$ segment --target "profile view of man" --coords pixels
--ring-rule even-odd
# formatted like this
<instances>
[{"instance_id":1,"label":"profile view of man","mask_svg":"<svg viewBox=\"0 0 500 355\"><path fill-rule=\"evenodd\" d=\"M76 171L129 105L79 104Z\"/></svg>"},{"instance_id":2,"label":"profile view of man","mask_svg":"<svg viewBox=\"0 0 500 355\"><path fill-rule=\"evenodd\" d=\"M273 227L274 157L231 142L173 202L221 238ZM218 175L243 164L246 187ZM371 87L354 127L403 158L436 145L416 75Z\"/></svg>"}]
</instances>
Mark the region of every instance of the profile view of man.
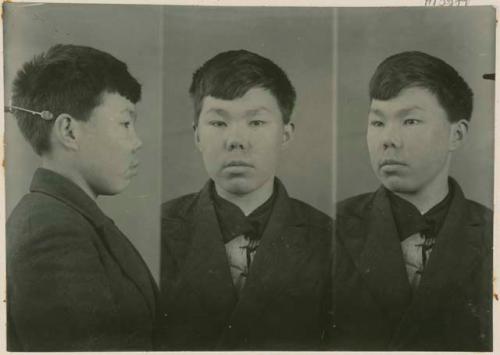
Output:
<instances>
[{"instance_id":1,"label":"profile view of man","mask_svg":"<svg viewBox=\"0 0 500 355\"><path fill-rule=\"evenodd\" d=\"M335 275L333 279L334 291L334 325L331 329L336 350L355 350L486 351L492 349L492 212L487 208L466 198L458 182L449 176L452 155L463 143L468 131L473 107L473 93L468 85L455 69L442 60L421 52L403 52L385 59L377 68L370 82L370 107L368 117L367 140L372 167L382 186L376 192L360 195L340 202L337 212L337 235Z\"/></svg>"},{"instance_id":2,"label":"profile view of man","mask_svg":"<svg viewBox=\"0 0 500 355\"><path fill-rule=\"evenodd\" d=\"M166 202L162 207L162 241L161 288L165 327L164 337L165 347L173 350L254 349L318 349L323 336L328 297L331 230L331 218L305 203L289 197L281 181L275 176L280 154L289 145L295 129L290 120L296 96L295 91L285 72L269 59L245 50L235 50L221 53L210 59L194 73L190 92L195 107L194 138L210 179L201 191Z\"/></svg>"},{"instance_id":3,"label":"profile view of man","mask_svg":"<svg viewBox=\"0 0 500 355\"><path fill-rule=\"evenodd\" d=\"M130 73L125 63L106 52L88 46L57 44L25 63L17 73L12 88L13 94L11 107L21 133L40 158L40 166L35 172L29 189L10 214L6 226L7 310L7 347L9 351L113 351L152 350L154 345L154 329L157 318L157 287L146 263L131 242L97 204L98 196L115 196L125 189L137 173L139 162L138 153L143 143L136 133L137 105L141 97L141 85Z\"/></svg>"}]
</instances>

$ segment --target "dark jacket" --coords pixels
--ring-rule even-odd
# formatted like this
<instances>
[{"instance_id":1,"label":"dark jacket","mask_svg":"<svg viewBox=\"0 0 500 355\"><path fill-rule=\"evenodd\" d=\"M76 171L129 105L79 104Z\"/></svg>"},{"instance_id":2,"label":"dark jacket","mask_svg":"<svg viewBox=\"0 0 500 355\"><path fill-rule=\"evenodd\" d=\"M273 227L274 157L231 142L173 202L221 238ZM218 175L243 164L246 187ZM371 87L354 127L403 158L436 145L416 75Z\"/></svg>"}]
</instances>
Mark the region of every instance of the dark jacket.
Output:
<instances>
[{"instance_id":1,"label":"dark jacket","mask_svg":"<svg viewBox=\"0 0 500 355\"><path fill-rule=\"evenodd\" d=\"M331 218L304 203L289 197L279 181L276 200L244 288L238 297L233 285L224 244L211 198L208 182L201 192L185 196L165 203L162 208L161 300L163 304L165 327L165 347L169 349L189 350L240 349L248 350L261 349L314 349L319 348L323 333L328 302L331 232Z\"/></svg>"},{"instance_id":2,"label":"dark jacket","mask_svg":"<svg viewBox=\"0 0 500 355\"><path fill-rule=\"evenodd\" d=\"M86 193L69 180L49 170L37 169L29 192L20 202L10 216L7 225L7 235L8 349L12 351L130 350L146 350L152 348L153 323L156 312L156 287L145 263L135 248Z\"/></svg>"},{"instance_id":3,"label":"dark jacket","mask_svg":"<svg viewBox=\"0 0 500 355\"><path fill-rule=\"evenodd\" d=\"M335 324L332 342L336 349L343 350L484 351L492 349L492 214L489 209L465 198L458 184L450 178L454 192L450 207L417 290L413 298L406 273L399 239L386 191L382 188L375 192L354 197L340 203L337 212L337 229L336 268L334 272L334 312Z\"/></svg>"}]
</instances>

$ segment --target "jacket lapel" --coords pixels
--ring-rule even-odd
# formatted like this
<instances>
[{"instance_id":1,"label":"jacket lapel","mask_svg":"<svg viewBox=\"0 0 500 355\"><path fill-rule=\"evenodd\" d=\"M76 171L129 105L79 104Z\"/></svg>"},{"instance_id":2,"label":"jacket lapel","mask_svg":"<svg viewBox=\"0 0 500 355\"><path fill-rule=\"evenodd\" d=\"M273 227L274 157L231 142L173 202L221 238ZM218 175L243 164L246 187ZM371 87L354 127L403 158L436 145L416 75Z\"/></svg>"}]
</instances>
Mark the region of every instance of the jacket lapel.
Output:
<instances>
[{"instance_id":1,"label":"jacket lapel","mask_svg":"<svg viewBox=\"0 0 500 355\"><path fill-rule=\"evenodd\" d=\"M108 218L108 222L96 228L108 248L108 250L113 256L122 270L137 287L146 300L153 320L156 316L157 293L156 286L147 266L141 256L125 235L119 230L112 220Z\"/></svg>"},{"instance_id":2,"label":"jacket lapel","mask_svg":"<svg viewBox=\"0 0 500 355\"><path fill-rule=\"evenodd\" d=\"M87 194L71 181L60 175L49 170L40 168L35 173L31 187L31 191L48 194L61 201L79 212L92 224L107 247L109 252L115 259L122 270L138 288L145 298L153 318L155 317L156 307L156 291L155 284L147 266L140 255L127 238L121 233L112 220L105 215L95 202Z\"/></svg>"},{"instance_id":3,"label":"jacket lapel","mask_svg":"<svg viewBox=\"0 0 500 355\"><path fill-rule=\"evenodd\" d=\"M401 249L400 242L387 195L385 189L381 187L374 195L371 206L360 212L360 214L344 222L345 226L340 227L343 231L340 235L342 241L349 252L359 272L362 276L376 301L380 305L384 312L392 321L399 320L401 316L411 299L411 291L407 276Z\"/></svg>"},{"instance_id":4,"label":"jacket lapel","mask_svg":"<svg viewBox=\"0 0 500 355\"><path fill-rule=\"evenodd\" d=\"M447 291L455 289L455 286L465 283L469 274L467 270L473 270L473 264L480 262L481 248L481 238L477 238L479 229L483 228L481 220L467 211L467 202L460 187L454 180L450 179L454 190L454 195L445 221L439 233L434 247L410 308L401 322L392 342L393 348L401 348L409 340L416 335L419 329L429 317L439 310L441 305L447 302Z\"/></svg>"},{"instance_id":5,"label":"jacket lapel","mask_svg":"<svg viewBox=\"0 0 500 355\"><path fill-rule=\"evenodd\" d=\"M307 242L307 223L301 215L295 214L291 208L290 200L281 182L277 179L278 194L267 226L261 239L261 243L253 261L246 284L240 294L240 298L230 318L230 328L226 329L221 338L219 344L220 348L233 348L232 339L240 340L243 338L235 335L242 335L258 325L266 305L271 299L271 295L275 298L277 294L281 292L285 286L290 285L293 278L300 271L302 264L308 257L307 251L311 249L304 246Z\"/></svg>"},{"instance_id":6,"label":"jacket lapel","mask_svg":"<svg viewBox=\"0 0 500 355\"><path fill-rule=\"evenodd\" d=\"M189 222L192 227L191 233L192 237L189 251L182 269L181 280L185 280L191 284L193 292L198 293L198 298L203 304L202 306L207 309L225 310L229 313L233 308L236 301L236 291L233 285L224 244L213 203L210 197L210 182L208 182L199 194L199 199L195 207L192 220Z\"/></svg>"}]
</instances>

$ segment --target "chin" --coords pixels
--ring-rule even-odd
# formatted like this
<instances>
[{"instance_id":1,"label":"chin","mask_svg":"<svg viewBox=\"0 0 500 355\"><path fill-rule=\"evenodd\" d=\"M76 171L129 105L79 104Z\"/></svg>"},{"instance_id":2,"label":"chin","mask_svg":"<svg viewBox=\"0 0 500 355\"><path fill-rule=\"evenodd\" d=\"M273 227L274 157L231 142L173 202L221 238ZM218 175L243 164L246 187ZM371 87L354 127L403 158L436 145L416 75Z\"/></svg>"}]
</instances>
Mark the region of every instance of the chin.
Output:
<instances>
[{"instance_id":1,"label":"chin","mask_svg":"<svg viewBox=\"0 0 500 355\"><path fill-rule=\"evenodd\" d=\"M224 181L219 184L225 191L234 195L245 195L250 193L256 190L256 186L245 179L232 179L229 181Z\"/></svg>"},{"instance_id":2,"label":"chin","mask_svg":"<svg viewBox=\"0 0 500 355\"><path fill-rule=\"evenodd\" d=\"M417 191L416 190L416 189L412 184L405 180L398 177L385 177L381 179L381 181L384 186L385 187L392 192L398 193L411 194Z\"/></svg>"},{"instance_id":3,"label":"chin","mask_svg":"<svg viewBox=\"0 0 500 355\"><path fill-rule=\"evenodd\" d=\"M121 193L122 192L127 188L128 184L128 182L124 182L119 184L115 184L112 186L106 186L100 189L97 195L110 196L116 195Z\"/></svg>"}]
</instances>

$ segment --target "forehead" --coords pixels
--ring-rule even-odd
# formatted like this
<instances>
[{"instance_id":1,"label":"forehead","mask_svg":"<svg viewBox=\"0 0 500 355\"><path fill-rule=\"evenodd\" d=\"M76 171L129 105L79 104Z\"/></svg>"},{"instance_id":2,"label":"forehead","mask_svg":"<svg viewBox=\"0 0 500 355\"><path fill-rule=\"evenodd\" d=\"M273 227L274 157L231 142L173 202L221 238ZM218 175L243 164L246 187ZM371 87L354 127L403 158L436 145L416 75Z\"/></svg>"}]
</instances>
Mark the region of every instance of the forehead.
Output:
<instances>
[{"instance_id":1,"label":"forehead","mask_svg":"<svg viewBox=\"0 0 500 355\"><path fill-rule=\"evenodd\" d=\"M230 100L220 99L209 96L205 97L203 101L201 112L202 115L218 110L222 110L230 114L238 114L253 110L260 110L258 109L266 110L272 113L280 113L278 103L274 95L269 90L261 88L251 88L243 96Z\"/></svg>"},{"instance_id":2,"label":"forehead","mask_svg":"<svg viewBox=\"0 0 500 355\"><path fill-rule=\"evenodd\" d=\"M437 96L427 89L420 87L413 87L404 89L394 98L387 100L382 100L372 99L370 107L370 114L389 115L398 114L402 112L421 111L437 113L444 113L444 110L438 101Z\"/></svg>"}]
</instances>

